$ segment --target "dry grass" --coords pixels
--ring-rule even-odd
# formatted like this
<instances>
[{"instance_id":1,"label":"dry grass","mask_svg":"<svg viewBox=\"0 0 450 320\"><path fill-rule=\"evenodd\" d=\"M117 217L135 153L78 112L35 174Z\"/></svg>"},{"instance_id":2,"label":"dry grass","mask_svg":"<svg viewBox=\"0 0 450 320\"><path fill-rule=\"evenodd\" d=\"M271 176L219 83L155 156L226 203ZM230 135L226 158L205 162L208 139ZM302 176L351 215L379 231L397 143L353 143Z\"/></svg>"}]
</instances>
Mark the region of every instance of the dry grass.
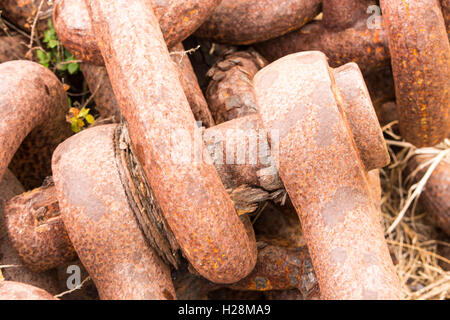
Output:
<instances>
[{"instance_id":1,"label":"dry grass","mask_svg":"<svg viewBox=\"0 0 450 320\"><path fill-rule=\"evenodd\" d=\"M387 242L395 258L397 271L403 286L404 294L406 299L420 300L437 299L450 299L450 272L442 269L438 262L445 262L450 263L447 259L437 253L438 245L450 246L450 244L439 241L439 231L426 220L426 214L418 205L417 201L428 178L442 159L450 154L450 140L434 148L418 149L410 144L403 141L391 130L395 123L391 123L382 129L390 137L387 141L393 164L383 170L381 175L383 190L382 206ZM433 159L425 164L428 171L418 183L413 183L411 177L405 177L404 171L407 161L414 155L420 153L433 154Z\"/></svg>"}]
</instances>

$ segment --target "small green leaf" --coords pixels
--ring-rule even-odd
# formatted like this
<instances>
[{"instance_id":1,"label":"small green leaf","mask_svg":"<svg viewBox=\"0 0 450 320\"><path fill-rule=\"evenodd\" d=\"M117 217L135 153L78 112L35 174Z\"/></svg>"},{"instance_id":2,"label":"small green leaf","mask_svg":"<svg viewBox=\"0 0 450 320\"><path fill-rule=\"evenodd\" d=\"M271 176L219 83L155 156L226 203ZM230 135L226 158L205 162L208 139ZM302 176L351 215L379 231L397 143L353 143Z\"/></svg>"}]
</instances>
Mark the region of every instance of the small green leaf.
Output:
<instances>
[{"instance_id":1,"label":"small green leaf","mask_svg":"<svg viewBox=\"0 0 450 320\"><path fill-rule=\"evenodd\" d=\"M85 119L88 123L89 124L94 124L95 120L93 116L89 114L85 117Z\"/></svg>"},{"instance_id":2,"label":"small green leaf","mask_svg":"<svg viewBox=\"0 0 450 320\"><path fill-rule=\"evenodd\" d=\"M54 29L52 30L49 29L49 30L44 31L44 35L43 40L44 43L48 43L52 40L57 40L57 36L55 31Z\"/></svg>"},{"instance_id":3,"label":"small green leaf","mask_svg":"<svg viewBox=\"0 0 450 320\"><path fill-rule=\"evenodd\" d=\"M78 120L76 118L72 118L71 121L71 128L74 133L77 133L81 131L81 130L78 126Z\"/></svg>"},{"instance_id":4,"label":"small green leaf","mask_svg":"<svg viewBox=\"0 0 450 320\"><path fill-rule=\"evenodd\" d=\"M47 56L45 52L41 50L38 50L36 51L38 59L40 60L44 60Z\"/></svg>"},{"instance_id":5,"label":"small green leaf","mask_svg":"<svg viewBox=\"0 0 450 320\"><path fill-rule=\"evenodd\" d=\"M49 41L47 46L50 48L55 48L59 45L59 41L57 40L52 39L50 40Z\"/></svg>"},{"instance_id":6,"label":"small green leaf","mask_svg":"<svg viewBox=\"0 0 450 320\"><path fill-rule=\"evenodd\" d=\"M49 31L50 30L46 30L44 33L43 41L44 43L48 43L51 39L51 35Z\"/></svg>"},{"instance_id":7,"label":"small green leaf","mask_svg":"<svg viewBox=\"0 0 450 320\"><path fill-rule=\"evenodd\" d=\"M85 118L89 113L90 109L88 108L82 108L80 111L80 112L77 117L78 119Z\"/></svg>"},{"instance_id":8,"label":"small green leaf","mask_svg":"<svg viewBox=\"0 0 450 320\"><path fill-rule=\"evenodd\" d=\"M79 65L76 63L71 63L67 65L69 66L68 67L67 69L70 75L71 73L71 75L77 73L79 69Z\"/></svg>"},{"instance_id":9,"label":"small green leaf","mask_svg":"<svg viewBox=\"0 0 450 320\"><path fill-rule=\"evenodd\" d=\"M49 55L45 52L41 50L37 50L36 54L40 64L46 66L47 68L50 61L50 59Z\"/></svg>"},{"instance_id":10,"label":"small green leaf","mask_svg":"<svg viewBox=\"0 0 450 320\"><path fill-rule=\"evenodd\" d=\"M75 60L75 58L72 54L71 52L66 49L64 51L65 61L68 61Z\"/></svg>"}]
</instances>

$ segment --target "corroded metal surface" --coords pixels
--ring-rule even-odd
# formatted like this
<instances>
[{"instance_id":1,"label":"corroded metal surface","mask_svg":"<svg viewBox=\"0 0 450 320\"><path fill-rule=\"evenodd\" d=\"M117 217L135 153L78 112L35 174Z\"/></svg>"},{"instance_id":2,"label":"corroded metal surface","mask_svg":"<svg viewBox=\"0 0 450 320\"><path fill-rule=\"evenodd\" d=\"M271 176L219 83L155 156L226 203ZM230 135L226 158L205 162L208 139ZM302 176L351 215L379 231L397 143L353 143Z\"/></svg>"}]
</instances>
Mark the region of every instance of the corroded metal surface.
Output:
<instances>
[{"instance_id":1,"label":"corroded metal surface","mask_svg":"<svg viewBox=\"0 0 450 320\"><path fill-rule=\"evenodd\" d=\"M316 278L314 273L309 255L305 246L288 248L274 245L262 242L258 242L258 260L255 268L249 276L234 284L226 286L228 289L251 292L252 291L270 292L272 290L285 290L296 289L301 300L310 299L317 296L319 290ZM178 298L185 300L204 300L208 299L208 295L213 292L224 288L224 286L212 283L203 278L191 274L185 271L174 273L174 282Z\"/></svg>"},{"instance_id":2,"label":"corroded metal surface","mask_svg":"<svg viewBox=\"0 0 450 320\"><path fill-rule=\"evenodd\" d=\"M75 253L60 216L60 211L53 182L50 181L42 187L15 197L8 202L5 207L5 222L10 241L21 257L26 266L31 270L36 272L40 272L51 269L67 261L72 261L75 257Z\"/></svg>"},{"instance_id":3,"label":"corroded metal surface","mask_svg":"<svg viewBox=\"0 0 450 320\"><path fill-rule=\"evenodd\" d=\"M200 28L196 33L196 36L220 43L235 44L241 45L254 43L263 41L280 36L286 33L297 29L304 25L315 17L320 11L320 7L321 1L317 0L227 0L223 0L214 12Z\"/></svg>"},{"instance_id":4,"label":"corroded metal surface","mask_svg":"<svg viewBox=\"0 0 450 320\"><path fill-rule=\"evenodd\" d=\"M367 171L384 167L390 163L390 159L382 131L379 125L377 116L371 101L369 93L358 65L354 63L347 64L334 70L334 80L341 99L341 105L344 110L362 160Z\"/></svg>"},{"instance_id":5,"label":"corroded metal surface","mask_svg":"<svg viewBox=\"0 0 450 320\"><path fill-rule=\"evenodd\" d=\"M2 281L0 284L0 300L59 300L54 298L51 294L43 290L33 286L16 282L8 281Z\"/></svg>"},{"instance_id":6,"label":"corroded metal surface","mask_svg":"<svg viewBox=\"0 0 450 320\"><path fill-rule=\"evenodd\" d=\"M64 46L75 55L78 59L95 64L103 64L101 54L96 41L86 5L84 0L58 0L54 6L53 19L56 31ZM168 46L172 47L185 39L195 31L210 15L220 2L220 0L173 0L169 1L163 0L155 0L153 1L147 1L147 7L155 9L155 14L159 21L163 34Z\"/></svg>"},{"instance_id":7,"label":"corroded metal surface","mask_svg":"<svg viewBox=\"0 0 450 320\"><path fill-rule=\"evenodd\" d=\"M384 237L382 228L379 222L379 214L373 204L369 189L365 170L340 104L325 55L318 52L306 52L288 56L266 67L255 76L254 82L260 116L267 130L279 130L279 154L274 154L281 177L301 220L303 230L323 298L328 299L396 299L401 297L401 288Z\"/></svg>"},{"instance_id":8,"label":"corroded metal surface","mask_svg":"<svg viewBox=\"0 0 450 320\"><path fill-rule=\"evenodd\" d=\"M397 103L400 128L403 138L419 147L435 145L448 136L450 125L449 107L450 103L450 47L441 10L437 0L383 0L380 2L382 10L389 41L393 72L395 80Z\"/></svg>"},{"instance_id":9,"label":"corroded metal surface","mask_svg":"<svg viewBox=\"0 0 450 320\"><path fill-rule=\"evenodd\" d=\"M178 269L181 259L179 251L179 247L174 236L163 215L161 208L155 198L154 193L147 181L145 174L130 140L128 129L125 124L121 124L116 128L114 136L115 154L119 174L122 186L127 197L127 201L136 219L137 224L143 233L148 243L156 252L161 257L165 263Z\"/></svg>"},{"instance_id":10,"label":"corroded metal surface","mask_svg":"<svg viewBox=\"0 0 450 320\"><path fill-rule=\"evenodd\" d=\"M364 77L373 104L378 116L380 115L379 112L383 104L391 101L395 101L395 87L391 67L387 65L387 67L376 70L365 74ZM396 110L395 112L395 118L396 116ZM381 120L380 116L378 120Z\"/></svg>"},{"instance_id":11,"label":"corroded metal surface","mask_svg":"<svg viewBox=\"0 0 450 320\"><path fill-rule=\"evenodd\" d=\"M420 201L432 221L449 235L450 235L450 156L446 156L440 163L430 177L420 197ZM415 173L414 181L417 182L423 177L426 172L428 167L424 168L420 170L419 166L424 164L432 159L434 156L424 155L417 155L410 160L407 167L407 173Z\"/></svg>"},{"instance_id":12,"label":"corroded metal surface","mask_svg":"<svg viewBox=\"0 0 450 320\"><path fill-rule=\"evenodd\" d=\"M192 274L187 271L183 270L183 271L176 272L172 275L178 301L179 300L208 300L208 294L212 291L221 287L216 284L210 282L202 277L198 276Z\"/></svg>"},{"instance_id":13,"label":"corroded metal surface","mask_svg":"<svg viewBox=\"0 0 450 320\"><path fill-rule=\"evenodd\" d=\"M50 70L36 63L28 61L10 61L0 65L0 78L5 80L0 84L0 112L4 115L0 124L0 180L11 161L10 168L27 190L40 185L45 177L51 174L50 161L52 153L58 144L71 134L70 128L65 121L65 114L69 108L67 96L60 81Z\"/></svg>"},{"instance_id":14,"label":"corroded metal surface","mask_svg":"<svg viewBox=\"0 0 450 320\"><path fill-rule=\"evenodd\" d=\"M214 120L209 110L208 105L198 84L196 76L189 58L186 53L182 44L178 44L171 49L171 57L178 67L179 73L179 78L192 111L196 120L201 121L203 126L208 128L214 125ZM100 114L103 119L109 119L115 122L119 122L121 114L105 67L87 63L83 63L81 68L91 92L95 92L94 99L96 103L96 109Z\"/></svg>"},{"instance_id":15,"label":"corroded metal surface","mask_svg":"<svg viewBox=\"0 0 450 320\"><path fill-rule=\"evenodd\" d=\"M13 36L0 36L0 63L1 63L13 60L25 60L25 54L27 53L28 49L25 44L26 42L25 38L19 35Z\"/></svg>"},{"instance_id":16,"label":"corroded metal surface","mask_svg":"<svg viewBox=\"0 0 450 320\"><path fill-rule=\"evenodd\" d=\"M91 23L84 0L57 0L54 5L53 10L53 22L55 29L62 44L67 49L78 59L88 63L99 65L103 65L103 59L99 50L92 28Z\"/></svg>"},{"instance_id":17,"label":"corroded metal surface","mask_svg":"<svg viewBox=\"0 0 450 320\"><path fill-rule=\"evenodd\" d=\"M19 27L27 31L31 31L33 23L35 19L38 12L39 6L42 0L2 0L0 4L0 10L2 10L2 16L6 18ZM38 32L43 32L47 27L47 21L51 16L51 12L52 8L48 1L44 0L43 3L36 27Z\"/></svg>"},{"instance_id":18,"label":"corroded metal surface","mask_svg":"<svg viewBox=\"0 0 450 320\"><path fill-rule=\"evenodd\" d=\"M285 205L276 205L270 202L267 205L257 218L253 225L257 241L261 241L274 245L287 248L298 248L306 246L303 235L300 222L297 214L290 200L287 198Z\"/></svg>"},{"instance_id":19,"label":"corroded metal surface","mask_svg":"<svg viewBox=\"0 0 450 320\"><path fill-rule=\"evenodd\" d=\"M382 197L382 191L380 175L380 171L377 169L368 172L367 177L369 185L369 190L372 197L374 206L380 213L380 223L382 219L381 205Z\"/></svg>"},{"instance_id":20,"label":"corroded metal surface","mask_svg":"<svg viewBox=\"0 0 450 320\"><path fill-rule=\"evenodd\" d=\"M210 79L206 94L206 99L217 124L257 112L252 81L255 74L268 63L254 50L250 49L248 50L228 53L208 71L207 75Z\"/></svg>"},{"instance_id":21,"label":"corroded metal surface","mask_svg":"<svg viewBox=\"0 0 450 320\"><path fill-rule=\"evenodd\" d=\"M201 141L201 135L179 81L177 71L171 60L156 18L147 1L104 1L87 1L95 32L98 38L111 82L122 113L129 125L130 137L156 199L185 256L197 271L205 277L215 282L224 283L236 282L246 276L253 268L256 262L256 247L254 242L249 238L217 173ZM203 161L199 161L194 157L189 157L195 140L198 144L197 154L204 156Z\"/></svg>"},{"instance_id":22,"label":"corroded metal surface","mask_svg":"<svg viewBox=\"0 0 450 320\"><path fill-rule=\"evenodd\" d=\"M366 11L370 5L377 2L373 0L323 0L323 22L326 27L330 29L343 29L348 28L352 26L358 21L366 17Z\"/></svg>"},{"instance_id":23,"label":"corroded metal surface","mask_svg":"<svg viewBox=\"0 0 450 320\"><path fill-rule=\"evenodd\" d=\"M267 190L275 190L283 186L275 170L269 170L272 165L272 160L267 139L267 134L256 115L251 115L246 117L238 118L221 124L206 130L204 136L204 141L207 148L210 153L218 173L227 189L231 188L233 189L243 185L247 185L260 186Z\"/></svg>"},{"instance_id":24,"label":"corroded metal surface","mask_svg":"<svg viewBox=\"0 0 450 320\"><path fill-rule=\"evenodd\" d=\"M441 3L442 11L445 22L446 25L448 38L450 39L450 0L441 0Z\"/></svg>"},{"instance_id":25,"label":"corroded metal surface","mask_svg":"<svg viewBox=\"0 0 450 320\"><path fill-rule=\"evenodd\" d=\"M281 37L262 43L256 45L257 50L269 61L274 61L286 55L302 51L315 50L325 53L328 58L331 67L337 67L348 62L353 62L357 63L363 72L374 70L389 64L389 51L387 38L384 29L367 29L366 19L362 19L353 26L342 30L329 29L324 25L322 21L315 21L296 31L287 34Z\"/></svg>"},{"instance_id":26,"label":"corroded metal surface","mask_svg":"<svg viewBox=\"0 0 450 320\"><path fill-rule=\"evenodd\" d=\"M262 128L259 117L255 114L250 116L239 118L222 124L206 130L203 139L221 179L231 196L237 211L241 214L252 212L257 209L260 203L284 195L283 185L273 164L268 143L266 130ZM349 64L334 71L337 86L341 95L342 106L347 115L357 145L362 147L359 150L366 167L383 166L388 158L384 142L380 137L379 127L359 70L354 64ZM122 161L120 167L131 167L122 175L127 178L122 180L130 207L134 203L138 208L132 211L140 214L144 211L143 199L138 200L135 196L141 193L152 199L153 205L157 205L151 189L147 188L148 192L142 192L142 186L147 183L138 173L142 170L134 165L130 166L127 161ZM162 245L161 240L156 240L160 235L164 238L167 232L158 231L159 227L148 222L142 221L142 216L138 222L142 229L154 230L150 232L143 231L147 239L151 240L151 244L164 259L176 267L178 262L174 263L170 257L173 251L166 245ZM369 172L368 176L369 182L374 181L370 190L374 190L373 194L373 201L379 208L379 179L376 173ZM120 150L124 150L128 142L120 140L116 144L121 146ZM127 180L134 181L130 176L137 177L137 183L128 184ZM161 217L153 217L151 213L150 218L156 221L162 221ZM149 210L158 215L159 207ZM40 208L36 207L36 210L44 210L44 207ZM135 190L129 195L129 190ZM290 229L283 226L283 230Z\"/></svg>"},{"instance_id":27,"label":"corroded metal surface","mask_svg":"<svg viewBox=\"0 0 450 320\"><path fill-rule=\"evenodd\" d=\"M270 169L272 162L266 138L267 134L257 118L252 115L235 119L206 130L204 140L213 158L217 168L226 186L236 187L241 184L258 185L268 190L273 190L279 188L280 184L276 171ZM341 106L345 112L359 152L367 171L386 166L390 160L385 141L363 77L356 63L350 63L334 70L335 83L341 102ZM243 89L249 102L255 99L252 81L253 76L248 76L247 80L251 83ZM227 104L217 104L216 113L225 115L228 110ZM245 114L256 114L257 106L241 111ZM224 80L224 88L236 86L236 82ZM234 166L229 165L234 159L238 159L239 155L245 164L233 162ZM239 113L228 113L227 118L237 117ZM225 95L228 91L223 88L218 95ZM252 159L250 155L258 156Z\"/></svg>"},{"instance_id":28,"label":"corroded metal surface","mask_svg":"<svg viewBox=\"0 0 450 320\"><path fill-rule=\"evenodd\" d=\"M172 59L178 67L179 75L179 79L194 116L196 120L201 122L204 127L208 128L214 126L215 123L202 91L199 86L198 81L188 55L185 51L183 44L179 43L170 49L170 54Z\"/></svg>"},{"instance_id":29,"label":"corroded metal surface","mask_svg":"<svg viewBox=\"0 0 450 320\"><path fill-rule=\"evenodd\" d=\"M389 101L385 103L384 103L379 107L376 110L379 121L381 126L385 126L393 122L394 121L398 121L397 110L397 106L395 102L393 101ZM393 128L395 129L398 127L396 123Z\"/></svg>"},{"instance_id":30,"label":"corroded metal surface","mask_svg":"<svg viewBox=\"0 0 450 320\"><path fill-rule=\"evenodd\" d=\"M59 293L60 289L57 280L55 271L53 270L41 273L36 273L31 271L23 265L23 262L11 244L5 227L4 216L4 203L16 195L20 194L25 191L20 183L8 169L0 183L0 265L5 266L15 266L13 267L1 268L1 272L5 280L23 283L39 287L53 294Z\"/></svg>"},{"instance_id":31,"label":"corroded metal surface","mask_svg":"<svg viewBox=\"0 0 450 320\"><path fill-rule=\"evenodd\" d=\"M263 242L258 242L258 259L255 268L249 276L242 280L229 286L231 289L249 291L261 291L274 290L299 289L304 296L309 296L310 292L316 291L317 282L309 255L306 247L294 248L285 248L271 245Z\"/></svg>"},{"instance_id":32,"label":"corroded metal surface","mask_svg":"<svg viewBox=\"0 0 450 320\"><path fill-rule=\"evenodd\" d=\"M52 165L56 190L62 217L68 233L75 249L80 259L95 283L101 299L173 299L175 295L169 269L148 245L137 224L130 208L120 180L114 153L114 134L116 125L108 125L88 129L70 138L61 144L54 153ZM85 141L91 141L88 146Z\"/></svg>"},{"instance_id":33,"label":"corroded metal surface","mask_svg":"<svg viewBox=\"0 0 450 320\"><path fill-rule=\"evenodd\" d=\"M102 119L111 119L112 122L117 123L120 121L121 115L117 102L112 89L106 69L104 66L100 66L88 63L81 63L81 70L83 74L90 91L94 96L94 100L96 105L96 109L99 113Z\"/></svg>"}]
</instances>

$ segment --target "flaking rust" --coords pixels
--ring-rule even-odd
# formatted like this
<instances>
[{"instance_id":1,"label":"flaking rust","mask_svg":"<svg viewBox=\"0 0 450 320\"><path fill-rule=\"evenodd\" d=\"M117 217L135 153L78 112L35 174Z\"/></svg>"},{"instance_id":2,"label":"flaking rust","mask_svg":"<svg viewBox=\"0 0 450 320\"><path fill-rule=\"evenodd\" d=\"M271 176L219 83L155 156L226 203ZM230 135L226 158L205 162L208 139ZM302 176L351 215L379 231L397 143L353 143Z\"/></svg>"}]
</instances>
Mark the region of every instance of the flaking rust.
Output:
<instances>
[{"instance_id":1,"label":"flaking rust","mask_svg":"<svg viewBox=\"0 0 450 320\"><path fill-rule=\"evenodd\" d=\"M199 29L195 35L215 42L237 45L246 45L271 39L282 35L288 32L298 29L319 14L321 1L317 0L222 0L217 8Z\"/></svg>"},{"instance_id":2,"label":"flaking rust","mask_svg":"<svg viewBox=\"0 0 450 320\"><path fill-rule=\"evenodd\" d=\"M14 268L0 268L1 274L4 280L18 282L39 287L53 294L59 293L60 289L56 275L54 270L38 273L33 272L23 265L21 258L12 245L7 233L4 216L4 203L24 191L23 187L14 175L8 170L7 170L0 184L0 266L19 266Z\"/></svg>"},{"instance_id":3,"label":"flaking rust","mask_svg":"<svg viewBox=\"0 0 450 320\"><path fill-rule=\"evenodd\" d=\"M382 8L386 31L388 35L396 92L398 112L401 133L405 139L418 147L432 146L444 140L449 133L450 123L449 109L450 103L450 47L441 9L437 0L382 0L380 3Z\"/></svg>"},{"instance_id":4,"label":"flaking rust","mask_svg":"<svg viewBox=\"0 0 450 320\"><path fill-rule=\"evenodd\" d=\"M214 126L215 122L212 115L199 84L192 65L187 53L182 43L180 43L170 48L170 53L172 60L177 66L179 73L179 79L194 116L197 121L202 123L200 124L206 128Z\"/></svg>"},{"instance_id":5,"label":"flaking rust","mask_svg":"<svg viewBox=\"0 0 450 320\"><path fill-rule=\"evenodd\" d=\"M60 211L53 182L49 181L45 185L38 189L25 193L14 198L6 205L5 212L5 223L10 241L21 257L27 267L34 272L40 272L48 270L58 266L66 261L70 261L74 259L76 255L65 229L63 222L60 218Z\"/></svg>"},{"instance_id":6,"label":"flaking rust","mask_svg":"<svg viewBox=\"0 0 450 320\"><path fill-rule=\"evenodd\" d=\"M281 290L296 289L300 290L305 297L307 297L316 290L317 282L309 255L307 247L288 248L271 245L270 243L258 242L258 260L255 268L249 276L242 280L228 287L235 290L250 291L258 291Z\"/></svg>"},{"instance_id":7,"label":"flaking rust","mask_svg":"<svg viewBox=\"0 0 450 320\"><path fill-rule=\"evenodd\" d=\"M254 75L262 68L267 65L267 61L253 49L236 52L233 50L225 54L223 58L218 62L208 71L207 75L210 80L206 93L206 99L216 122L218 124L237 118L245 116L249 114L256 113L256 105L252 83Z\"/></svg>"},{"instance_id":8,"label":"flaking rust","mask_svg":"<svg viewBox=\"0 0 450 320\"><path fill-rule=\"evenodd\" d=\"M326 299L401 299L401 287L392 262L380 223L380 214L374 206L368 185L366 169L358 152L345 115L336 85L325 56L318 52L305 52L285 57L261 70L255 77L255 90L261 119L267 130L279 130L279 151L274 156L279 169L280 176L298 213L319 284L322 297Z\"/></svg>"},{"instance_id":9,"label":"flaking rust","mask_svg":"<svg viewBox=\"0 0 450 320\"><path fill-rule=\"evenodd\" d=\"M86 5L84 0L57 0L54 6L53 17L55 28L63 45L79 59L87 62L99 65L103 64L103 59L99 49L91 23ZM210 15L220 2L220 0L173 0L169 1L147 1L146 6L153 9L158 19L165 39L169 48L175 46L192 34Z\"/></svg>"}]
</instances>

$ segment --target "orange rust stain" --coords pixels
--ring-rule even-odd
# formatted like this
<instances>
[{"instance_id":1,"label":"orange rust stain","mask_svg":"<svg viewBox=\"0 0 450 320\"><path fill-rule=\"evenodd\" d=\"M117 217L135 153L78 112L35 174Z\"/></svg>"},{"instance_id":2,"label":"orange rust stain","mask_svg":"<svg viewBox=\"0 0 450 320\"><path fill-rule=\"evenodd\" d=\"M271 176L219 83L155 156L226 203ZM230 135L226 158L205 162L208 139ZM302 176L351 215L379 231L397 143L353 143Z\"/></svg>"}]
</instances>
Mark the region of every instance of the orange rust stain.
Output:
<instances>
[{"instance_id":1,"label":"orange rust stain","mask_svg":"<svg viewBox=\"0 0 450 320\"><path fill-rule=\"evenodd\" d=\"M407 13L407 17L410 18L410 12L409 5L407 1L408 0L403 0L404 5Z\"/></svg>"},{"instance_id":2,"label":"orange rust stain","mask_svg":"<svg viewBox=\"0 0 450 320\"><path fill-rule=\"evenodd\" d=\"M376 43L378 43L380 40L380 35L379 31L376 31L374 35L374 37L373 41Z\"/></svg>"}]
</instances>

